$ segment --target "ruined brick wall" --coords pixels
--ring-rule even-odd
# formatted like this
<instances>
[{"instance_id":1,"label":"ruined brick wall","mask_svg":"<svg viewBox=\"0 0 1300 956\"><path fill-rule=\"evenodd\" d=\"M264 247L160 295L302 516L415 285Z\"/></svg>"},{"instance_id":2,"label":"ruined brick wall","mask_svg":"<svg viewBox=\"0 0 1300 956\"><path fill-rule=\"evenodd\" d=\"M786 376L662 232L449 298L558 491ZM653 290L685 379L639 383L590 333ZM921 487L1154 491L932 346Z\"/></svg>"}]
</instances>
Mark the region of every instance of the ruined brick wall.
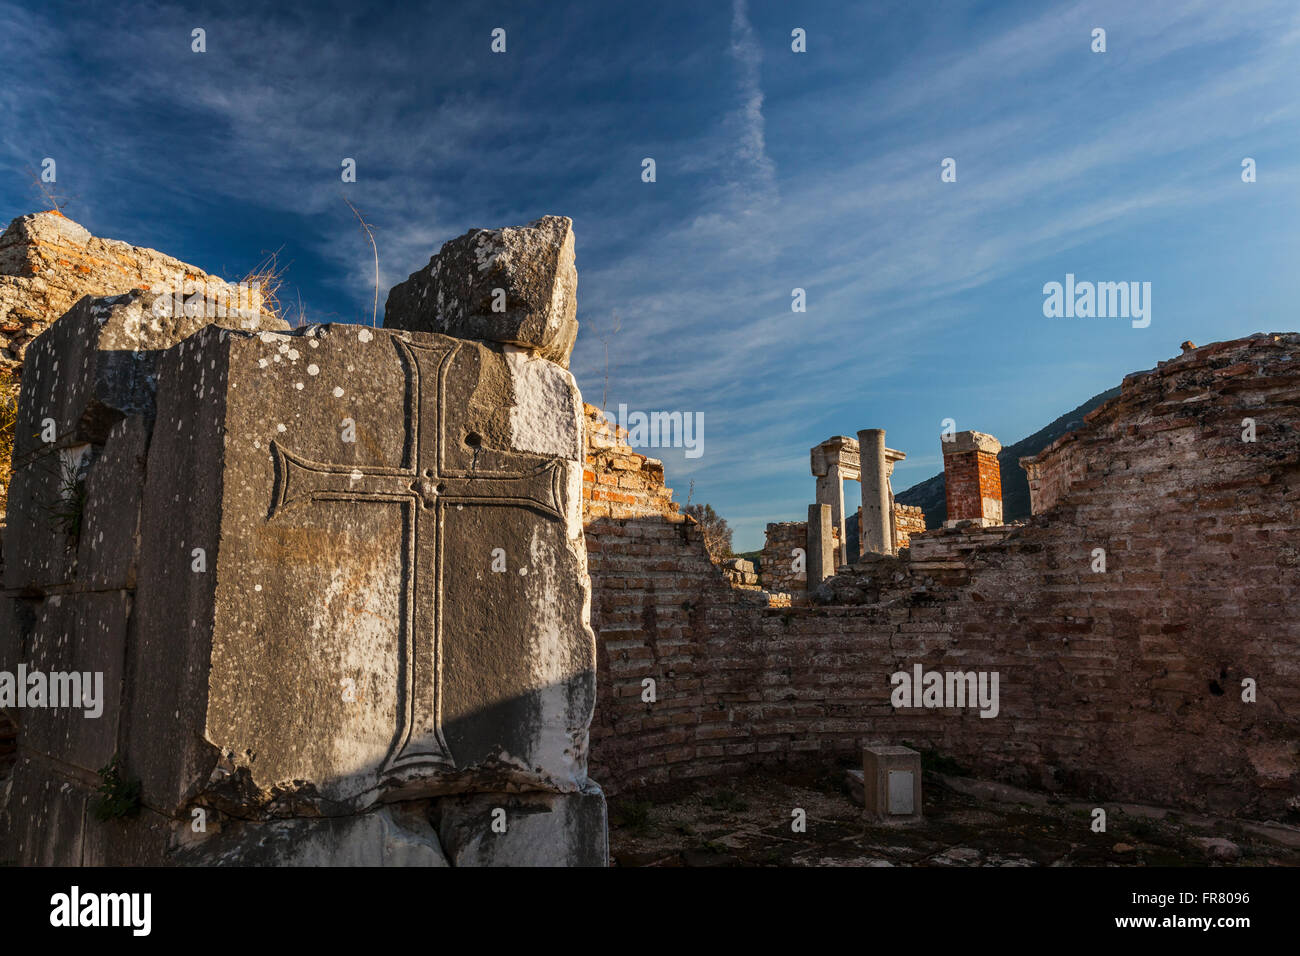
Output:
<instances>
[{"instance_id":1,"label":"ruined brick wall","mask_svg":"<svg viewBox=\"0 0 1300 956\"><path fill-rule=\"evenodd\" d=\"M770 523L766 526L765 545L761 555L760 578L763 587L771 591L793 594L806 591L807 584L806 565L806 553L804 564L805 570L793 571L795 559L792 553L795 549L807 550L807 523L799 521L786 522Z\"/></svg>"},{"instance_id":2,"label":"ruined brick wall","mask_svg":"<svg viewBox=\"0 0 1300 956\"><path fill-rule=\"evenodd\" d=\"M913 537L907 557L871 559L859 572L828 581L837 604L780 609L740 605L687 574L676 581L682 612L659 616L638 599L614 605L623 629L604 638L593 756L599 779L613 789L735 773L768 762L856 763L864 742L906 742L944 754L977 774L1107 802L1143 801L1281 819L1300 807L1300 623L1291 609L1300 584L1300 335L1257 337L1198 350L1126 380L1121 395L1090 418L1080 434L1043 454L1043 467L1083 471L1051 510L1018 527L952 529ZM926 670L998 672L1000 713L988 720L971 711L892 708L890 674L919 664ZM655 678L658 703L641 702L641 680ZM1258 442L1241 442L1242 418L1256 419ZM1257 703L1241 701L1243 677L1257 682ZM1106 550L1106 572L1092 572L1093 548ZM630 577L639 563L629 559L618 571Z\"/></svg>"},{"instance_id":3,"label":"ruined brick wall","mask_svg":"<svg viewBox=\"0 0 1300 956\"><path fill-rule=\"evenodd\" d=\"M1141 463L1132 463L1099 453L1098 447L1113 440L1115 415L1140 416L1134 424L1146 429L1159 428L1170 433L1170 440L1184 440L1188 421L1204 411L1201 407L1212 391L1240 392L1239 402L1243 417L1236 422L1236 436L1241 439L1244 418L1253 417L1252 409L1268 401L1270 383L1260 382L1253 372L1262 361L1274 368L1269 348L1285 347L1283 343L1266 344L1254 338L1212 344L1191 350L1146 372L1135 373L1126 378L1120 394L1084 416L1085 427L1062 436L1036 456L1020 460L1029 476L1032 513L1039 514L1049 510L1072 489L1088 490L1114 471L1142 467ZM1150 376L1165 377L1175 375L1179 384L1170 388L1160 404L1146 408L1134 404L1141 380ZM1290 377L1291 370L1284 367L1275 368L1274 374ZM1257 445L1270 443L1257 428ZM1159 466L1150 469L1153 478L1161 478Z\"/></svg>"},{"instance_id":4,"label":"ruined brick wall","mask_svg":"<svg viewBox=\"0 0 1300 956\"><path fill-rule=\"evenodd\" d=\"M672 500L672 489L665 486L662 462L640 454L626 445L626 430L617 428L606 421L595 406L584 403L586 438L586 467L584 471L584 520L589 521L596 518L626 518L648 516L662 516L678 522L682 520L677 503Z\"/></svg>"},{"instance_id":5,"label":"ruined brick wall","mask_svg":"<svg viewBox=\"0 0 1300 956\"><path fill-rule=\"evenodd\" d=\"M909 547L912 536L925 532L925 523L923 511L919 506L912 506L894 503L894 514L896 545L899 549Z\"/></svg>"},{"instance_id":6,"label":"ruined brick wall","mask_svg":"<svg viewBox=\"0 0 1300 956\"><path fill-rule=\"evenodd\" d=\"M206 285L209 281L227 291L226 283L191 265L158 252L119 241L92 236L84 227L54 211L23 216L13 220L0 237L0 370L20 367L26 348L35 337L85 295L102 296L120 294L134 289L173 288L186 282Z\"/></svg>"},{"instance_id":7,"label":"ruined brick wall","mask_svg":"<svg viewBox=\"0 0 1300 956\"><path fill-rule=\"evenodd\" d=\"M591 405L586 406L587 453L584 477L584 518L592 592L591 621L597 637L597 708L591 731L593 778L615 791L626 781L646 772L665 750L673 751L679 761L693 759L696 731L684 717L713 707L703 694L703 681L673 669L678 660L690 672L709 656L705 645L718 617L755 607L788 604L788 600L751 587L733 586L723 568L709 558L698 524L681 513L664 481L662 463L638 453L625 444L626 432L612 428ZM657 703L642 703L644 677L654 678Z\"/></svg>"}]
</instances>

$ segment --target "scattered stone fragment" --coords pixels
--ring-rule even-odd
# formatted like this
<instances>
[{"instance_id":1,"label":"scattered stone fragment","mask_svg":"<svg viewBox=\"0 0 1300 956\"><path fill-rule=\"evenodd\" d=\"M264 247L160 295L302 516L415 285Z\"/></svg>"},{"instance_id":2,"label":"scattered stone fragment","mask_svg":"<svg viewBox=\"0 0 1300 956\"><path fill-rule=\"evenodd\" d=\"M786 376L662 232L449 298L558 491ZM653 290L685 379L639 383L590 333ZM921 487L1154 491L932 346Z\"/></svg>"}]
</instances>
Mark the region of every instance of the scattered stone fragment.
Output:
<instances>
[{"instance_id":1,"label":"scattered stone fragment","mask_svg":"<svg viewBox=\"0 0 1300 956\"><path fill-rule=\"evenodd\" d=\"M1241 850L1238 845L1224 838L1194 838L1192 842L1203 848L1211 859L1222 861L1235 861L1241 857Z\"/></svg>"},{"instance_id":2,"label":"scattered stone fragment","mask_svg":"<svg viewBox=\"0 0 1300 956\"><path fill-rule=\"evenodd\" d=\"M526 226L495 229L475 229L444 244L428 265L391 290L385 306L384 324L386 328L440 333L456 337L521 346L566 368L578 332L573 223L568 217L546 216Z\"/></svg>"}]
</instances>

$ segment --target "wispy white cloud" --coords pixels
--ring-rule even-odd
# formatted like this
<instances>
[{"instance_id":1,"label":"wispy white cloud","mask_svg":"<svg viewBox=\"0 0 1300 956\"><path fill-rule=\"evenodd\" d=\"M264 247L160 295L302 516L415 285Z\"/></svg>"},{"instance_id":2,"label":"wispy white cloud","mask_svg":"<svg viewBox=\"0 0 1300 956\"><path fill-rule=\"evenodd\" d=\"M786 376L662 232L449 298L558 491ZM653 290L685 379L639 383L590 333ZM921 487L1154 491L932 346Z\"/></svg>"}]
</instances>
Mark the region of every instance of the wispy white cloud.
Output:
<instances>
[{"instance_id":1,"label":"wispy white cloud","mask_svg":"<svg viewBox=\"0 0 1300 956\"><path fill-rule=\"evenodd\" d=\"M986 399L970 388L958 393L942 371L969 326L986 324L1014 350L1025 326L1005 311L1009 288L1037 289L1050 262L1119 247L1136 235L1170 237L1240 217L1247 198L1234 171L1246 148L1261 155L1260 195L1296 208L1300 107L1294 96L1300 13L1291 2L1083 3L1033 8L1020 18L964 16L961 4L944 4L944 16L847 7L810 36L810 53L763 56L788 45L789 19L736 0L727 12L692 7L693 29L683 30L676 11L641 11L640 28L658 20L676 55L648 56L626 24L593 38L602 18L512 24L510 59L486 60L481 25L466 14L430 26L398 11L372 25L345 6L316 22L294 13L203 14L211 51L202 59L187 53L192 14L145 6L79 20L0 0L0 56L10 77L0 92L0 162L17 171L55 150L77 157L67 173L96 231L138 241L123 225L149 229L166 252L194 236L197 212L220 200L257 204L325 263L326 316L368 317L374 275L368 247L340 196L339 160L356 157L360 175L347 192L377 230L382 294L464 228L523 222L547 212L576 215L582 320L623 316L623 330L611 343L611 403L706 412L706 456L697 460L665 453L671 484L697 480L696 498L748 516L798 517L809 494L806 449L830 433L877 425L926 436L909 411L931 387L969 405ZM603 344L582 335L573 366L589 393L604 387ZM1078 372L1065 354L1032 378L1039 389ZM914 26L900 52L875 39L899 18ZM639 183L639 160L656 155L661 182ZM939 183L941 157L957 157L958 183ZM21 183L0 187L0 199L30 206ZM1089 31L1108 29L1108 53L1088 52ZM808 312L791 313L791 288L806 289ZM913 474L933 451L919 447L900 474Z\"/></svg>"}]
</instances>

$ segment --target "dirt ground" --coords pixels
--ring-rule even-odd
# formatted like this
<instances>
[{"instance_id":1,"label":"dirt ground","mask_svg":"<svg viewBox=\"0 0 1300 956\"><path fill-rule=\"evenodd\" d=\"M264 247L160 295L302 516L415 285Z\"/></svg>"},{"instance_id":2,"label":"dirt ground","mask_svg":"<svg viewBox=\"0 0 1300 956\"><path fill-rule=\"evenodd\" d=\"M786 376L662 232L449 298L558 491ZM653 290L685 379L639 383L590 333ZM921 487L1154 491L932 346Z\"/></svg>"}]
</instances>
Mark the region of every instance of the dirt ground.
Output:
<instances>
[{"instance_id":1,"label":"dirt ground","mask_svg":"<svg viewBox=\"0 0 1300 956\"><path fill-rule=\"evenodd\" d=\"M673 793L624 793L610 801L610 845L614 866L1146 866L1300 865L1300 846L1280 846L1236 823L1140 807L1108 807L1106 833L1093 833L1091 805L1048 802L1017 803L1015 792L996 799L955 789L980 789L928 772L923 777L924 822L904 828L866 824L845 783L831 775L802 777L761 774L723 783L712 782ZM806 832L794 832L795 809L806 812Z\"/></svg>"}]
</instances>

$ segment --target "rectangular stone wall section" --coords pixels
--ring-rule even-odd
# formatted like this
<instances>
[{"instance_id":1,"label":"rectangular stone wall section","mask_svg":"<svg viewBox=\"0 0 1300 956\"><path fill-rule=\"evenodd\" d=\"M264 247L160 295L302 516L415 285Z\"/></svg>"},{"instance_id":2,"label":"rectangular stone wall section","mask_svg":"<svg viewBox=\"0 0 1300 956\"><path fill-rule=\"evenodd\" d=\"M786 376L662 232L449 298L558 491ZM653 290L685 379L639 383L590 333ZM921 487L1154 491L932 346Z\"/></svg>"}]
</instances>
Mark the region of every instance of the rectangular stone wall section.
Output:
<instances>
[{"instance_id":1,"label":"rectangular stone wall section","mask_svg":"<svg viewBox=\"0 0 1300 956\"><path fill-rule=\"evenodd\" d=\"M894 532L898 549L910 547L912 536L923 534L926 530L923 510L918 506L912 506L896 503L893 510L894 516Z\"/></svg>"},{"instance_id":2,"label":"rectangular stone wall section","mask_svg":"<svg viewBox=\"0 0 1300 956\"><path fill-rule=\"evenodd\" d=\"M761 555L760 576L762 585L770 591L794 594L805 591L807 584L806 556L807 538L807 522L789 522L769 523L766 528L765 545ZM796 570L796 550L804 554L804 564L802 570Z\"/></svg>"}]
</instances>

